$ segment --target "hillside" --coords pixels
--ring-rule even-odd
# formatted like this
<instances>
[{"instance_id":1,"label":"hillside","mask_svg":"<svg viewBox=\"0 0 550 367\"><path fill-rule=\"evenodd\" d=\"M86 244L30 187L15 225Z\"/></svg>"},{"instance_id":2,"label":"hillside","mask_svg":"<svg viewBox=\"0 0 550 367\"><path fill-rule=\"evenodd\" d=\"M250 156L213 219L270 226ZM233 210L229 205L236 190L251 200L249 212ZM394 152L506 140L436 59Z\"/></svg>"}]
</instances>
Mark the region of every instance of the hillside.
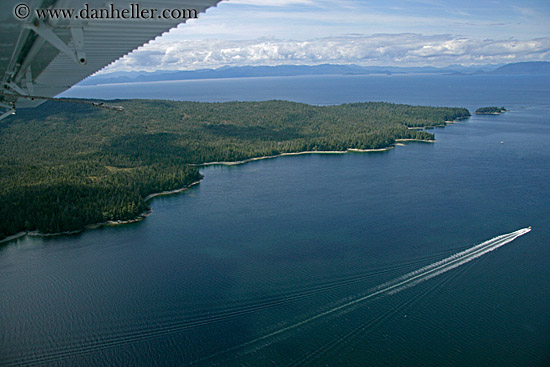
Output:
<instances>
[{"instance_id":1,"label":"hillside","mask_svg":"<svg viewBox=\"0 0 550 367\"><path fill-rule=\"evenodd\" d=\"M235 161L292 152L382 148L392 146L397 139L433 139L433 135L422 131L412 130L407 127L432 126L471 115L466 109L425 107L379 103L359 103L334 106L314 106L286 101L205 103L140 100L115 101L126 109L122 112L100 109L87 105L59 102L47 102L36 109L20 110L15 116L0 122L0 238L22 231L56 232L82 229L85 225L113 220L126 220L134 218L148 208L144 198L153 193L180 188L200 179L201 175L194 165L214 161Z\"/></svg>"}]
</instances>

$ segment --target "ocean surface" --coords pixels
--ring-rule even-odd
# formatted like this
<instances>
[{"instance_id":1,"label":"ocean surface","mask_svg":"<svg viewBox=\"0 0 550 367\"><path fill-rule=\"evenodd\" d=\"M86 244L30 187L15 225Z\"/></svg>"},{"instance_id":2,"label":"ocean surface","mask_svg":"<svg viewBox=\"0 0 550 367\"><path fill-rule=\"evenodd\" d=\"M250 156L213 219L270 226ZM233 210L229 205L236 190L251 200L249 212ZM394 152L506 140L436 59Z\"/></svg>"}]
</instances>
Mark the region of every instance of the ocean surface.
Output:
<instances>
[{"instance_id":1,"label":"ocean surface","mask_svg":"<svg viewBox=\"0 0 550 367\"><path fill-rule=\"evenodd\" d=\"M146 83L76 87L63 95L68 97L109 98L140 98L211 101L284 99L315 104L373 101L460 107L504 106L510 111L500 116L474 116L457 124L435 129L436 143L410 143L385 152L287 156L232 166L211 166L203 169L204 181L183 193L152 200L153 214L138 223L86 231L78 235L47 238L25 237L0 245L0 366L318 366L550 366L550 76L484 76L394 75L260 78Z\"/></svg>"}]
</instances>

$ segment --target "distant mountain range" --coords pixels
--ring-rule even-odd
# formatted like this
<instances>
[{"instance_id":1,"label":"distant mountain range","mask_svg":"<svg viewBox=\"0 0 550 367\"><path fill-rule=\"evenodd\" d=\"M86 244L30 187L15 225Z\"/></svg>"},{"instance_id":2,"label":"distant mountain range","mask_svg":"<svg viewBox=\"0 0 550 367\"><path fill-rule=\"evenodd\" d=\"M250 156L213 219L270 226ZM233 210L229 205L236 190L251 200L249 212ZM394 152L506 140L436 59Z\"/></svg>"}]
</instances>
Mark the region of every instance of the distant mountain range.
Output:
<instances>
[{"instance_id":1,"label":"distant mountain range","mask_svg":"<svg viewBox=\"0 0 550 367\"><path fill-rule=\"evenodd\" d=\"M494 74L550 74L550 62L522 62L516 63L507 64L496 69L489 73Z\"/></svg>"},{"instance_id":2,"label":"distant mountain range","mask_svg":"<svg viewBox=\"0 0 550 367\"><path fill-rule=\"evenodd\" d=\"M336 75L401 74L418 74L422 73L437 74L469 75L488 74L550 74L550 62L522 62L502 65L489 65L473 67L466 67L459 65L451 65L443 68L427 67L360 66L356 65L344 65L324 64L311 66L303 65L258 66L224 67L216 69L204 69L188 71L175 70L170 72L165 70L152 72L137 71L133 72L114 72L92 76L79 83L79 85L87 85L161 81L229 78L257 77L284 76L327 75Z\"/></svg>"}]
</instances>

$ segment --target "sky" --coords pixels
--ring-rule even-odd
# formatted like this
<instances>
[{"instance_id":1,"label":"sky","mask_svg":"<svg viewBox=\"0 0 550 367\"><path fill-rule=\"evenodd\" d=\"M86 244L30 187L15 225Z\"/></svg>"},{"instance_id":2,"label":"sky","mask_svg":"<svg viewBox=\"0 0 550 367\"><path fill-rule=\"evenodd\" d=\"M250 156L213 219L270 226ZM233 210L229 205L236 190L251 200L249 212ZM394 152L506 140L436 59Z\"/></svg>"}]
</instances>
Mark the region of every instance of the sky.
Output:
<instances>
[{"instance_id":1,"label":"sky","mask_svg":"<svg viewBox=\"0 0 550 367\"><path fill-rule=\"evenodd\" d=\"M200 15L198 19L188 21L109 66L104 72L122 71L187 70L228 66L268 65L354 64L368 66L444 66L458 64L469 66L527 61L550 61L550 0L331 0L228 0Z\"/></svg>"}]
</instances>

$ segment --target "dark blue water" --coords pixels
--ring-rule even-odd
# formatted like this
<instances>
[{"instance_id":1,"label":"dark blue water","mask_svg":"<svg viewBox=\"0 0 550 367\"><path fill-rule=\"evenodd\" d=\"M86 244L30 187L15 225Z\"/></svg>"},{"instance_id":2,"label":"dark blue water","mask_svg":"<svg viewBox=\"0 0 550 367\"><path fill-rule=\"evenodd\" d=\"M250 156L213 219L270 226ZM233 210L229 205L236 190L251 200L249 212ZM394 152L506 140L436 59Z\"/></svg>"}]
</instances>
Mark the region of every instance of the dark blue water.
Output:
<instances>
[{"instance_id":1,"label":"dark blue water","mask_svg":"<svg viewBox=\"0 0 550 367\"><path fill-rule=\"evenodd\" d=\"M369 77L275 78L159 83L143 86L100 86L75 89L74 95L90 97L146 97L213 101L281 98L319 104L374 100L473 108L501 104L511 111L499 116L475 116L464 122L435 130L437 143L410 143L382 153L294 156L253 162L234 167L214 166L203 169L205 180L183 194L153 199L153 214L142 222L55 238L22 238L0 247L0 365L88 366L93 365L142 366L209 365L319 365L426 366L431 365L546 366L550 360L550 215L550 77L373 76ZM502 247L428 280L422 271L419 283L391 295L389 291L363 300L384 287L384 283L494 237L531 225L533 230Z\"/></svg>"}]
</instances>

